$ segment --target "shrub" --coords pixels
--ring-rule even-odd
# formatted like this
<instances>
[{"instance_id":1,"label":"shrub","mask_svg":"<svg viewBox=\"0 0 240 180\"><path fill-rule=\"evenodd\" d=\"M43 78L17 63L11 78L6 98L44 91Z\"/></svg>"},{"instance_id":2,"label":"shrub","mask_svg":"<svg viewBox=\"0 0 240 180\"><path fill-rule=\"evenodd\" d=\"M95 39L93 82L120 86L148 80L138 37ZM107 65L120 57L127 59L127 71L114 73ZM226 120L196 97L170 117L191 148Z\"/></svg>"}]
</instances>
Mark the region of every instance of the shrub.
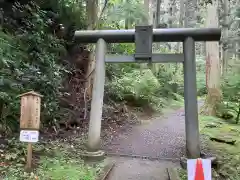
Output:
<instances>
[{"instance_id":1,"label":"shrub","mask_svg":"<svg viewBox=\"0 0 240 180\"><path fill-rule=\"evenodd\" d=\"M46 12L40 9L40 7L35 4L29 4L22 6L16 3L14 6L16 12L23 17L20 21L22 26L12 35L7 33L7 28L1 28L0 33L0 66L1 66L0 70L1 74L0 79L0 123L1 125L0 130L4 131L17 128L19 113L19 99L16 97L21 93L32 90L36 91L43 95L42 109L45 122L52 122L57 116L56 112L59 108L58 101L59 92L58 90L61 85L62 75L64 74L65 70L61 64L61 58L65 51L64 45L62 41L51 34L49 27Z\"/></svg>"},{"instance_id":2,"label":"shrub","mask_svg":"<svg viewBox=\"0 0 240 180\"><path fill-rule=\"evenodd\" d=\"M233 71L231 74L229 71L229 75L225 78L224 83L222 87L223 95L223 99L225 103L223 105L223 110L222 108L223 113L222 114L223 118L232 117L230 118L234 117L236 121L236 123L238 123L240 118L240 83L239 78L240 80L240 74Z\"/></svg>"},{"instance_id":3,"label":"shrub","mask_svg":"<svg viewBox=\"0 0 240 180\"><path fill-rule=\"evenodd\" d=\"M157 79L152 73L151 70L147 69L143 70L142 72L138 69L136 69L124 74L121 78L115 77L111 82L107 83L107 90L109 96L118 101L126 101L130 104L136 106L142 107L150 105L150 106L154 108L158 108L162 106L164 104L165 100L160 95L159 90L161 89L161 85Z\"/></svg>"}]
</instances>

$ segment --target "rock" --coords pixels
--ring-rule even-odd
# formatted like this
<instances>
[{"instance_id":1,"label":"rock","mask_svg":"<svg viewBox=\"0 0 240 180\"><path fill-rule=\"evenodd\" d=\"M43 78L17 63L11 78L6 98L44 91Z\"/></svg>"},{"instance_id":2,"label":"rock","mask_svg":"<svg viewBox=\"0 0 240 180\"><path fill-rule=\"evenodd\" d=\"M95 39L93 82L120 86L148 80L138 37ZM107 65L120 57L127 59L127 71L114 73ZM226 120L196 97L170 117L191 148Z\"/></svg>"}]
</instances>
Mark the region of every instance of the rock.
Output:
<instances>
[{"instance_id":1,"label":"rock","mask_svg":"<svg viewBox=\"0 0 240 180\"><path fill-rule=\"evenodd\" d=\"M0 148L4 148L3 149L7 146L8 142L6 139L2 138L0 138Z\"/></svg>"},{"instance_id":2,"label":"rock","mask_svg":"<svg viewBox=\"0 0 240 180\"><path fill-rule=\"evenodd\" d=\"M232 128L231 127L230 131L239 133L240 131L238 129Z\"/></svg>"},{"instance_id":3,"label":"rock","mask_svg":"<svg viewBox=\"0 0 240 180\"><path fill-rule=\"evenodd\" d=\"M219 138L221 137L218 138L214 137L210 137L211 142L212 141L221 142L219 143L224 143L232 145L235 145L236 144L236 140L234 140L230 137L223 137Z\"/></svg>"},{"instance_id":4,"label":"rock","mask_svg":"<svg viewBox=\"0 0 240 180\"><path fill-rule=\"evenodd\" d=\"M187 158L183 157L181 157L180 160L180 164L183 169L187 169Z\"/></svg>"},{"instance_id":5,"label":"rock","mask_svg":"<svg viewBox=\"0 0 240 180\"><path fill-rule=\"evenodd\" d=\"M208 124L204 127L209 128L214 128L218 127L218 125L214 123L209 123L211 124Z\"/></svg>"}]
</instances>

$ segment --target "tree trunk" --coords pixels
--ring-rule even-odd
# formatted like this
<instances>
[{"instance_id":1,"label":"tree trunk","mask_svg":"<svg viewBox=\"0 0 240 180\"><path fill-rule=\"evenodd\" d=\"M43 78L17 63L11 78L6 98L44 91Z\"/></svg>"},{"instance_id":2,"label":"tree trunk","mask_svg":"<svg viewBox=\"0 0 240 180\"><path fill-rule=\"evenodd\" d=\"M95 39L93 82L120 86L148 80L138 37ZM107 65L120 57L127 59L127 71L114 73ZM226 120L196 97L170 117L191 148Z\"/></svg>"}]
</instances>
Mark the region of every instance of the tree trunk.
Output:
<instances>
[{"instance_id":1,"label":"tree trunk","mask_svg":"<svg viewBox=\"0 0 240 180\"><path fill-rule=\"evenodd\" d=\"M160 18L161 4L161 0L157 0L156 5L156 13L155 22L155 26L153 27L157 28L160 23Z\"/></svg>"},{"instance_id":2,"label":"tree trunk","mask_svg":"<svg viewBox=\"0 0 240 180\"><path fill-rule=\"evenodd\" d=\"M168 20L169 28L172 28L173 26L173 10L175 6L176 2L175 0L171 0L169 3L168 12L169 17ZM171 52L173 48L172 47L173 43L169 43L169 51ZM176 12L176 9L175 10Z\"/></svg>"},{"instance_id":3,"label":"tree trunk","mask_svg":"<svg viewBox=\"0 0 240 180\"><path fill-rule=\"evenodd\" d=\"M206 42L206 82L208 93L206 98L205 103L202 109L202 113L207 115L211 115L215 116L217 113L218 106L221 101L222 97L222 95L220 87L220 83L221 71L220 67L219 48L219 43L217 42ZM206 26L210 28L217 27L218 27L218 23L217 2L213 0L213 4L208 4L207 9L207 13Z\"/></svg>"},{"instance_id":4,"label":"tree trunk","mask_svg":"<svg viewBox=\"0 0 240 180\"><path fill-rule=\"evenodd\" d=\"M184 5L185 0L181 0L180 3L180 7L179 14L180 12L179 19L179 28L182 28L184 26L184 22L183 24L184 20L184 15L185 11L183 10L185 10ZM177 48L177 49L180 54L181 50L180 41L179 43L178 41Z\"/></svg>"},{"instance_id":5,"label":"tree trunk","mask_svg":"<svg viewBox=\"0 0 240 180\"><path fill-rule=\"evenodd\" d=\"M86 3L87 22L87 29L90 30L95 29L96 27L97 18L98 8L98 0L87 0ZM88 63L88 67L86 77L85 90L88 96L91 98L92 94L93 81L95 65L95 58L93 54L94 53L90 53L90 58L89 56L90 62ZM92 51L94 51L94 49L92 46Z\"/></svg>"},{"instance_id":6,"label":"tree trunk","mask_svg":"<svg viewBox=\"0 0 240 180\"><path fill-rule=\"evenodd\" d=\"M169 15L170 17L171 15L170 16L171 12L171 7L172 9L171 4L171 0L163 0L163 15L167 15L168 16L164 16L168 18L164 19L164 22L162 22L167 24L167 27L169 27L171 22L170 21ZM162 43L163 47L169 50L170 52L171 50L171 43L165 42L166 43ZM164 65L164 66L170 69L172 65L169 63L167 64Z\"/></svg>"},{"instance_id":7,"label":"tree trunk","mask_svg":"<svg viewBox=\"0 0 240 180\"><path fill-rule=\"evenodd\" d=\"M150 17L150 10L149 12L150 8L149 10L150 0L144 0L144 5L145 11L147 15L146 17L147 17L145 22L143 22L143 24L148 25L149 25Z\"/></svg>"},{"instance_id":8,"label":"tree trunk","mask_svg":"<svg viewBox=\"0 0 240 180\"><path fill-rule=\"evenodd\" d=\"M197 0L186 0L185 5L185 11L184 26L190 28L194 28L196 25L197 20L196 16L197 8Z\"/></svg>"},{"instance_id":9,"label":"tree trunk","mask_svg":"<svg viewBox=\"0 0 240 180\"><path fill-rule=\"evenodd\" d=\"M153 26L154 28L158 28L160 23L160 19L161 5L162 1L160 0L156 0L155 5L155 17L153 22ZM151 70L154 76L155 75L158 73L158 72L160 64L158 63L153 63L151 66ZM159 42L157 43L153 43L153 51L154 53L158 52L159 54L160 48L160 44Z\"/></svg>"},{"instance_id":10,"label":"tree trunk","mask_svg":"<svg viewBox=\"0 0 240 180\"><path fill-rule=\"evenodd\" d=\"M154 13L154 9L153 11L154 8L155 0L149 0L149 24L153 25L154 23L154 17L153 19Z\"/></svg>"},{"instance_id":11,"label":"tree trunk","mask_svg":"<svg viewBox=\"0 0 240 180\"><path fill-rule=\"evenodd\" d=\"M240 40L240 37L238 42L236 42L236 51L238 63L240 60L240 42L239 44Z\"/></svg>"},{"instance_id":12,"label":"tree trunk","mask_svg":"<svg viewBox=\"0 0 240 180\"><path fill-rule=\"evenodd\" d=\"M224 13L223 26L222 24L223 28L223 34L222 51L222 73L224 77L225 77L225 76L227 72L227 68L228 54L228 40L227 42L228 34L228 25L229 27L228 22L229 24L228 19L229 8L229 3L228 1L230 0L224 0L223 7Z\"/></svg>"},{"instance_id":13,"label":"tree trunk","mask_svg":"<svg viewBox=\"0 0 240 180\"><path fill-rule=\"evenodd\" d=\"M168 13L169 6L170 4L170 0L164 0L163 3L164 13Z\"/></svg>"},{"instance_id":14,"label":"tree trunk","mask_svg":"<svg viewBox=\"0 0 240 180\"><path fill-rule=\"evenodd\" d=\"M95 26L96 24L97 18L98 8L97 10L98 4L98 0L88 0L86 1L86 5L87 21L87 25L88 29L91 29L89 30L96 28Z\"/></svg>"},{"instance_id":15,"label":"tree trunk","mask_svg":"<svg viewBox=\"0 0 240 180\"><path fill-rule=\"evenodd\" d=\"M240 102L238 105L238 110L236 120L236 124L240 123L239 122L240 116Z\"/></svg>"},{"instance_id":16,"label":"tree trunk","mask_svg":"<svg viewBox=\"0 0 240 180\"><path fill-rule=\"evenodd\" d=\"M128 15L125 20L125 29L129 29L129 21L128 17L129 19ZM126 2L126 4L130 3L129 0L124 1Z\"/></svg>"}]
</instances>

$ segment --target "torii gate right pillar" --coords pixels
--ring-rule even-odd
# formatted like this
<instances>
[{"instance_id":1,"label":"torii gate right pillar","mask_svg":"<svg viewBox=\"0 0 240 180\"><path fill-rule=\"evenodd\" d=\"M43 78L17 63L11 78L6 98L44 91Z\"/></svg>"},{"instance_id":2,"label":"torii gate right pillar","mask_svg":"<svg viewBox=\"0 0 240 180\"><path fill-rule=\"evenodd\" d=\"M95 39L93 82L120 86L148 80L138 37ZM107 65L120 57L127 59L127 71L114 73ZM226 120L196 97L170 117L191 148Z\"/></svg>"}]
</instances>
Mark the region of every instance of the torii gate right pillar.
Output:
<instances>
[{"instance_id":1,"label":"torii gate right pillar","mask_svg":"<svg viewBox=\"0 0 240 180\"><path fill-rule=\"evenodd\" d=\"M199 128L198 113L197 95L196 78L196 70L195 49L195 43L193 39L194 38L188 37L183 41L183 46L184 60L183 64L184 72L184 89L185 117L185 122L186 144L186 149L187 157L192 158L199 158L200 156Z\"/></svg>"}]
</instances>

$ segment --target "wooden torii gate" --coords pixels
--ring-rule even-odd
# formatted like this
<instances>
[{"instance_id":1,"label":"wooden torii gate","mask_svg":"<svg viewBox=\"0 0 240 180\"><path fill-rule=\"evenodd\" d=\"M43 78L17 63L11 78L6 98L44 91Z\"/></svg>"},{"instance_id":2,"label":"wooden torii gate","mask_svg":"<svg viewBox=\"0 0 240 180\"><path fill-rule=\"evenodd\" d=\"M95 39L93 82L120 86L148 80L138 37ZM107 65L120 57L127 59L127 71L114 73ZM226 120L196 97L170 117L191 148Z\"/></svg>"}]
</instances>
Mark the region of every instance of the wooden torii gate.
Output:
<instances>
[{"instance_id":1,"label":"wooden torii gate","mask_svg":"<svg viewBox=\"0 0 240 180\"><path fill-rule=\"evenodd\" d=\"M198 115L197 96L196 79L195 41L219 41L221 36L221 30L218 28L181 28L159 29L155 29L151 26L136 26L135 29L127 30L93 30L75 31L75 40L81 43L96 43L96 51L95 55L96 59L96 63L93 86L91 106L89 130L87 147L88 147L87 156L100 156L104 155L104 152L100 150L100 137L101 129L102 111L104 91L105 75L105 63L153 63L183 63L184 71L184 89L185 111L186 150L188 158L200 158L200 152L199 128ZM183 42L183 54L152 54L152 42ZM106 55L106 43L135 43L135 54L131 55Z\"/></svg>"}]
</instances>

